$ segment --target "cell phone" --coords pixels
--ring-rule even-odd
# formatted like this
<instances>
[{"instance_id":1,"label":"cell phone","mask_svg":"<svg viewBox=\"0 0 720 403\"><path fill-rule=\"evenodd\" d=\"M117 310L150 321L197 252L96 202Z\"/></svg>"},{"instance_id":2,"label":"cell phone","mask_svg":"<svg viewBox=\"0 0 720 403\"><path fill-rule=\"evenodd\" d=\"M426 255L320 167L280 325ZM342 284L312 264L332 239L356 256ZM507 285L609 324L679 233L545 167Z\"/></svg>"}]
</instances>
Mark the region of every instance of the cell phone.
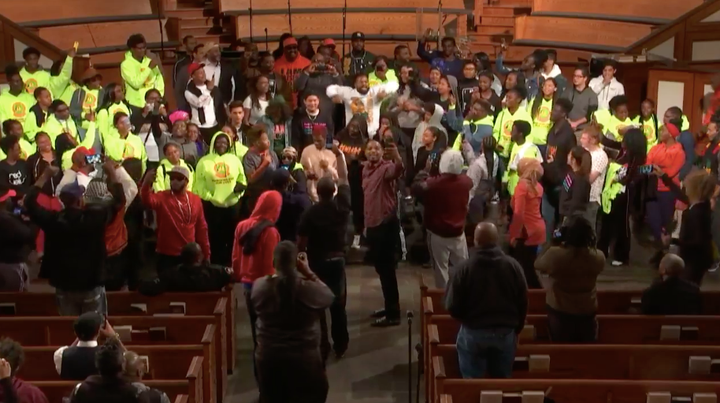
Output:
<instances>
[{"instance_id":1,"label":"cell phone","mask_svg":"<svg viewBox=\"0 0 720 403\"><path fill-rule=\"evenodd\" d=\"M93 155L89 155L85 157L87 163L92 165L101 163L102 162L102 158L100 154L95 154Z\"/></svg>"},{"instance_id":2,"label":"cell phone","mask_svg":"<svg viewBox=\"0 0 720 403\"><path fill-rule=\"evenodd\" d=\"M15 207L13 211L13 214L16 216L21 216L23 211L21 207Z\"/></svg>"},{"instance_id":3,"label":"cell phone","mask_svg":"<svg viewBox=\"0 0 720 403\"><path fill-rule=\"evenodd\" d=\"M385 147L389 147L393 145L394 143L394 139L391 137L384 137L383 140L383 146Z\"/></svg>"},{"instance_id":4,"label":"cell phone","mask_svg":"<svg viewBox=\"0 0 720 403\"><path fill-rule=\"evenodd\" d=\"M161 105L160 103L156 103L153 105L152 114L153 115L159 115L159 110Z\"/></svg>"},{"instance_id":5,"label":"cell phone","mask_svg":"<svg viewBox=\"0 0 720 403\"><path fill-rule=\"evenodd\" d=\"M638 168L640 173L643 174L649 174L653 172L653 166L651 165L643 165L639 167Z\"/></svg>"},{"instance_id":6,"label":"cell phone","mask_svg":"<svg viewBox=\"0 0 720 403\"><path fill-rule=\"evenodd\" d=\"M562 233L560 229L556 229L553 231L552 238L554 239L558 239L562 238Z\"/></svg>"}]
</instances>

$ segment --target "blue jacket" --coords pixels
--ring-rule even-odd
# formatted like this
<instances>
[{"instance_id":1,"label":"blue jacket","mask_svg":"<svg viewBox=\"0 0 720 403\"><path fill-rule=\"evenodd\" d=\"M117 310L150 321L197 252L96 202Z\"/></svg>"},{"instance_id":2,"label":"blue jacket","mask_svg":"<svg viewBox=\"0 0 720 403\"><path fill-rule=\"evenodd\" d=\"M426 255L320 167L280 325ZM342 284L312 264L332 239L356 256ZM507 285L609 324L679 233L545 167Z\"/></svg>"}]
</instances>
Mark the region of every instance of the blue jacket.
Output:
<instances>
[{"instance_id":1,"label":"blue jacket","mask_svg":"<svg viewBox=\"0 0 720 403\"><path fill-rule=\"evenodd\" d=\"M433 67L439 68L442 73L446 75L451 75L457 78L462 76L463 65L464 61L460 58L455 57L452 61L446 61L442 56L442 52L438 51L430 51L425 48L425 42L419 41L418 46L417 53L420 58L428 62Z\"/></svg>"},{"instance_id":2,"label":"blue jacket","mask_svg":"<svg viewBox=\"0 0 720 403\"><path fill-rule=\"evenodd\" d=\"M680 133L677 140L683 147L685 155L685 162L681 168L679 172L679 178L682 182L684 179L691 170L695 161L696 156L695 153L695 141L692 132L687 130Z\"/></svg>"}]
</instances>

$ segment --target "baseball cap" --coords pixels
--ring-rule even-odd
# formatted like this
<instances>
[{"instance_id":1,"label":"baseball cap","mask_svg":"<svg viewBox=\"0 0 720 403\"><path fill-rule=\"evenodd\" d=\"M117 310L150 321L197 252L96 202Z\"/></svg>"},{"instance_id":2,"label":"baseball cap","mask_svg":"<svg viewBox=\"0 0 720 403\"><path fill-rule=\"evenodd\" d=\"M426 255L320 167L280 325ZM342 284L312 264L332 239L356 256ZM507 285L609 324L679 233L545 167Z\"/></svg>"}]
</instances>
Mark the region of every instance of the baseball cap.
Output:
<instances>
[{"instance_id":1,"label":"baseball cap","mask_svg":"<svg viewBox=\"0 0 720 403\"><path fill-rule=\"evenodd\" d=\"M73 157L76 157L77 155L84 156L82 157L94 155L96 154L94 148L89 148L82 146L77 148L76 148L74 152L73 153Z\"/></svg>"},{"instance_id":2,"label":"baseball cap","mask_svg":"<svg viewBox=\"0 0 720 403\"><path fill-rule=\"evenodd\" d=\"M293 37L288 37L290 38L286 38L283 42L283 45L284 47L289 46L297 46L298 44L297 40Z\"/></svg>"},{"instance_id":3,"label":"baseball cap","mask_svg":"<svg viewBox=\"0 0 720 403\"><path fill-rule=\"evenodd\" d=\"M365 34L359 31L355 31L351 36L351 40L365 40Z\"/></svg>"},{"instance_id":4,"label":"baseball cap","mask_svg":"<svg viewBox=\"0 0 720 403\"><path fill-rule=\"evenodd\" d=\"M330 46L335 47L336 45L333 39L332 38L328 38L323 40L322 44L326 46Z\"/></svg>"},{"instance_id":5,"label":"baseball cap","mask_svg":"<svg viewBox=\"0 0 720 403\"><path fill-rule=\"evenodd\" d=\"M84 313L78 317L74 323L74 330L79 339L83 341L89 341L97 335L104 322L104 316L94 311Z\"/></svg>"},{"instance_id":6,"label":"baseball cap","mask_svg":"<svg viewBox=\"0 0 720 403\"><path fill-rule=\"evenodd\" d=\"M77 199L81 198L84 194L85 190L85 187L79 184L77 180L63 187L60 192L61 196L63 194L71 196Z\"/></svg>"},{"instance_id":7,"label":"baseball cap","mask_svg":"<svg viewBox=\"0 0 720 403\"><path fill-rule=\"evenodd\" d=\"M176 174L181 175L185 178L189 180L189 172L187 168L180 166L175 166L169 171L168 175Z\"/></svg>"},{"instance_id":8,"label":"baseball cap","mask_svg":"<svg viewBox=\"0 0 720 403\"><path fill-rule=\"evenodd\" d=\"M200 63L191 63L188 67L188 73L191 75L196 71L204 67L204 65Z\"/></svg>"}]
</instances>

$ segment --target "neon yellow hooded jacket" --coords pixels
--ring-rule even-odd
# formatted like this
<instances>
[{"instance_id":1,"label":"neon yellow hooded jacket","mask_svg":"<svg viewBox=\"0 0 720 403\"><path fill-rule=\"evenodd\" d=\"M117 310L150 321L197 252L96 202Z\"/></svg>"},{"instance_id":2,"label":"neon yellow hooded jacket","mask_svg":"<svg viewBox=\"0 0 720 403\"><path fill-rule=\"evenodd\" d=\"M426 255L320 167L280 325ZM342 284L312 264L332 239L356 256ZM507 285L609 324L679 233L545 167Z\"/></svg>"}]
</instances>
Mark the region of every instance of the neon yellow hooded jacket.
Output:
<instances>
[{"instance_id":1,"label":"neon yellow hooded jacket","mask_svg":"<svg viewBox=\"0 0 720 403\"><path fill-rule=\"evenodd\" d=\"M502 110L496 119L493 131L493 135L497 142L498 147L502 147L502 151L499 154L503 157L508 158L510 155L512 146L511 137L512 128L515 121L525 121L532 126L533 123L530 115L525 108L519 107L513 115L506 107Z\"/></svg>"},{"instance_id":2,"label":"neon yellow hooded jacket","mask_svg":"<svg viewBox=\"0 0 720 403\"><path fill-rule=\"evenodd\" d=\"M148 90L153 89L157 89L163 96L165 87L162 72L159 66L150 69L151 59L145 56L140 63L133 57L131 51L126 51L124 60L121 64L121 76L125 83L126 97L127 101L132 105L141 108L145 106L145 95Z\"/></svg>"},{"instance_id":3,"label":"neon yellow hooded jacket","mask_svg":"<svg viewBox=\"0 0 720 403\"><path fill-rule=\"evenodd\" d=\"M57 119L54 114L49 114L41 129L43 131L47 133L50 138L52 146L54 146L57 137L63 133L69 133L75 140L79 140L79 134L77 126L72 118L68 118L66 121L62 122Z\"/></svg>"},{"instance_id":4,"label":"neon yellow hooded jacket","mask_svg":"<svg viewBox=\"0 0 720 403\"><path fill-rule=\"evenodd\" d=\"M136 158L141 160L143 173L145 172L148 158L146 152L145 146L142 139L137 135L130 132L124 140L117 131L117 129L113 129L113 134L106 138L103 146L105 150L105 154L114 161L123 161L127 159Z\"/></svg>"},{"instance_id":5,"label":"neon yellow hooded jacket","mask_svg":"<svg viewBox=\"0 0 720 403\"><path fill-rule=\"evenodd\" d=\"M110 105L106 108L99 110L96 121L97 121L96 127L97 127L104 144L107 140L108 136L117 136L118 134L114 127L114 117L117 112L122 112L131 117L131 112L127 105L123 102L118 102Z\"/></svg>"},{"instance_id":6,"label":"neon yellow hooded jacket","mask_svg":"<svg viewBox=\"0 0 720 403\"><path fill-rule=\"evenodd\" d=\"M76 149L80 147L84 147L90 150L93 146L96 136L95 122L90 122L87 130L85 134L85 138L78 144L78 146L63 153L62 157L61 166L62 170L64 171L72 167L72 156Z\"/></svg>"},{"instance_id":7,"label":"neon yellow hooded jacket","mask_svg":"<svg viewBox=\"0 0 720 403\"><path fill-rule=\"evenodd\" d=\"M68 55L58 76L53 76L47 71L42 69L32 73L28 72L24 67L20 70L20 75L24 83L26 92L32 96L36 88L43 87L49 90L53 99L59 99L68 85L71 78L73 66L73 58ZM69 103L69 98L66 103Z\"/></svg>"},{"instance_id":8,"label":"neon yellow hooded jacket","mask_svg":"<svg viewBox=\"0 0 720 403\"><path fill-rule=\"evenodd\" d=\"M170 180L169 173L174 166L168 159L162 159L160 162L156 172L153 188L154 192L158 193L162 191L170 189ZM188 165L184 160L180 159L178 165L188 170L189 174L188 183L186 188L188 191L192 191L194 172L191 166Z\"/></svg>"},{"instance_id":9,"label":"neon yellow hooded jacket","mask_svg":"<svg viewBox=\"0 0 720 403\"><path fill-rule=\"evenodd\" d=\"M24 129L26 119L29 117L30 109L35 103L34 97L24 92L22 92L17 96L12 95L8 90L4 90L0 95L0 122L4 122L6 120L12 119L16 120L22 124Z\"/></svg>"},{"instance_id":10,"label":"neon yellow hooded jacket","mask_svg":"<svg viewBox=\"0 0 720 403\"><path fill-rule=\"evenodd\" d=\"M233 141L224 132L217 132L212 138L208 152L208 154L200 159L196 167L194 180L193 193L197 194L202 199L210 202L214 205L220 207L226 207L236 205L243 193L234 193L234 189L237 183L247 186L247 180L241 160L235 154L231 152ZM220 134L228 137L230 149L224 155L218 155L215 151L215 141Z\"/></svg>"}]
</instances>

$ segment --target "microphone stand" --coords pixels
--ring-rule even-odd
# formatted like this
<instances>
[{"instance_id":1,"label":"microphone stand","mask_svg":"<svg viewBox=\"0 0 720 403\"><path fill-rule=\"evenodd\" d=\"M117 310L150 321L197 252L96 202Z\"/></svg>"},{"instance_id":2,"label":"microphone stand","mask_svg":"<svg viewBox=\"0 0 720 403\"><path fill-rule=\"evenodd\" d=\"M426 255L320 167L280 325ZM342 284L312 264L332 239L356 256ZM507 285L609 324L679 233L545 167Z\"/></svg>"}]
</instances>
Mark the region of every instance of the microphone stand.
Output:
<instances>
[{"instance_id":1,"label":"microphone stand","mask_svg":"<svg viewBox=\"0 0 720 403\"><path fill-rule=\"evenodd\" d=\"M266 28L264 29L265 35L265 41L266 51L270 50L269 49L268 46L268 29Z\"/></svg>"},{"instance_id":2,"label":"microphone stand","mask_svg":"<svg viewBox=\"0 0 720 403\"><path fill-rule=\"evenodd\" d=\"M292 17L290 0L287 0L288 15L289 25L290 34L292 35L293 34L292 23Z\"/></svg>"},{"instance_id":3,"label":"microphone stand","mask_svg":"<svg viewBox=\"0 0 720 403\"><path fill-rule=\"evenodd\" d=\"M347 4L347 0L344 0L344 4L342 12L342 45L343 59L345 58L346 54L346 22Z\"/></svg>"},{"instance_id":4,"label":"microphone stand","mask_svg":"<svg viewBox=\"0 0 720 403\"><path fill-rule=\"evenodd\" d=\"M250 41L252 44L253 40L253 15L252 0L250 0L249 5L249 27L250 33L249 31Z\"/></svg>"},{"instance_id":5,"label":"microphone stand","mask_svg":"<svg viewBox=\"0 0 720 403\"><path fill-rule=\"evenodd\" d=\"M440 32L442 25L442 0L438 0L438 20L437 41L437 49L440 50L441 48L441 37Z\"/></svg>"}]
</instances>

